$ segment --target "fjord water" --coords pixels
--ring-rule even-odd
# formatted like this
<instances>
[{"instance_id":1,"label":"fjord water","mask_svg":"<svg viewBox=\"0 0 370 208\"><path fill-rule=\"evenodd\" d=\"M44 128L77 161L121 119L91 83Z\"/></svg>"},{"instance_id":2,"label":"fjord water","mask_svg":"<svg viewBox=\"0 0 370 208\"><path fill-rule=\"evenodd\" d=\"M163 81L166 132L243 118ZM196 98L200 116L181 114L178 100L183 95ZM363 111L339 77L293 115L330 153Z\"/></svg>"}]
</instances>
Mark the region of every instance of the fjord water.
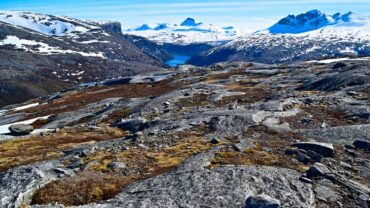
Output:
<instances>
[{"instance_id":1,"label":"fjord water","mask_svg":"<svg viewBox=\"0 0 370 208\"><path fill-rule=\"evenodd\" d=\"M186 63L186 61L187 61L191 58L190 56L175 54L173 59L168 61L167 63L166 61L166 64L172 67L173 67Z\"/></svg>"}]
</instances>

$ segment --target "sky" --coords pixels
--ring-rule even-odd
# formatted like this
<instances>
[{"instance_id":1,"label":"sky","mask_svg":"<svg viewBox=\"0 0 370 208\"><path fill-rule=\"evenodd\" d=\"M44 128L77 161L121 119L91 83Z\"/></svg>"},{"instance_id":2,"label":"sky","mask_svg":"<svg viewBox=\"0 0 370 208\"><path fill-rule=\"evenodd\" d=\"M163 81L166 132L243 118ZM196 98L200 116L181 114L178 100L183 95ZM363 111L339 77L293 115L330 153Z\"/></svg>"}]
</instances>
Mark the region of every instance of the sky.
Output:
<instances>
[{"instance_id":1,"label":"sky","mask_svg":"<svg viewBox=\"0 0 370 208\"><path fill-rule=\"evenodd\" d=\"M333 14L337 12L346 12L351 11L357 13L368 15L370 12L370 0L234 0L182 0L178 1L170 0L106 0L102 1L94 0L0 0L0 10L22 10L55 15L63 15L81 19L110 20L114 20L122 22L124 28L136 26L146 23L152 24L157 23L179 23L188 17L192 17L201 22L222 26L234 26L242 28L246 31L253 31L267 28L282 18L290 14L299 14L314 9L318 9L324 13Z\"/></svg>"}]
</instances>

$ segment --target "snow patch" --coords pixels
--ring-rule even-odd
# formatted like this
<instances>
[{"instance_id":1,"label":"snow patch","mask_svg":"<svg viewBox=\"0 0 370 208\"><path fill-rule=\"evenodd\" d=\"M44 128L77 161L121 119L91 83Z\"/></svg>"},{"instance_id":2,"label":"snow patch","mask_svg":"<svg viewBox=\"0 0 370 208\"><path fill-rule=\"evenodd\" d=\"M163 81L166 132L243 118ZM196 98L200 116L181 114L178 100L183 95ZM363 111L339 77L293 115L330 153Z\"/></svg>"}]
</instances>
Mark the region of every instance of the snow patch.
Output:
<instances>
[{"instance_id":1,"label":"snow patch","mask_svg":"<svg viewBox=\"0 0 370 208\"><path fill-rule=\"evenodd\" d=\"M39 103L33 103L29 104L22 106L14 108L13 111L19 111L34 107L35 107L39 105Z\"/></svg>"},{"instance_id":2,"label":"snow patch","mask_svg":"<svg viewBox=\"0 0 370 208\"><path fill-rule=\"evenodd\" d=\"M45 43L34 41L36 40L31 40L21 39L15 36L7 36L5 39L0 41L0 46L3 45L13 45L18 49L22 49L30 52L37 53L44 55L61 54L78 54L84 56L105 58L105 57L102 52L96 53L88 53L80 51L66 50L64 50L58 47L51 46ZM32 46L37 46L35 47L30 47Z\"/></svg>"},{"instance_id":3,"label":"snow patch","mask_svg":"<svg viewBox=\"0 0 370 208\"><path fill-rule=\"evenodd\" d=\"M11 125L20 124L31 124L39 119L47 119L51 116L46 116L42 117L39 117L23 121L13 123L9 124L3 125L0 126L0 134L6 134L10 133L9 129L8 129Z\"/></svg>"},{"instance_id":4,"label":"snow patch","mask_svg":"<svg viewBox=\"0 0 370 208\"><path fill-rule=\"evenodd\" d=\"M345 58L341 58L331 59L319 60L307 61L307 63L320 63L327 64L343 61L365 61L370 60L370 57L358 58L351 58L347 57Z\"/></svg>"}]
</instances>

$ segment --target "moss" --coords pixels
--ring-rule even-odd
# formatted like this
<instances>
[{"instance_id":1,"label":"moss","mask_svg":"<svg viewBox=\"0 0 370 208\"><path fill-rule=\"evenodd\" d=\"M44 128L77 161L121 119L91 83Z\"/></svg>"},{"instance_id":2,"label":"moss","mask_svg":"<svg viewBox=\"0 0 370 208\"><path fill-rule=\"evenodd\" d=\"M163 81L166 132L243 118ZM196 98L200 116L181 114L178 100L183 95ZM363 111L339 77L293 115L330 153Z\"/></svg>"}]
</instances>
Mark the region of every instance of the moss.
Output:
<instances>
[{"instance_id":1,"label":"moss","mask_svg":"<svg viewBox=\"0 0 370 208\"><path fill-rule=\"evenodd\" d=\"M205 106L209 104L209 96L207 94L199 93L197 94L196 94L192 97L179 99L177 103L179 105L183 107L192 107Z\"/></svg>"},{"instance_id":2,"label":"moss","mask_svg":"<svg viewBox=\"0 0 370 208\"><path fill-rule=\"evenodd\" d=\"M46 136L34 136L29 138L12 140L4 142L0 144L0 171L22 165L30 164L36 162L50 160L58 158L63 155L62 151L66 149L94 142L114 139L115 138L119 138L125 135L125 133L118 129L112 128L102 128L104 129L99 129L92 132L88 129L81 129L75 130L73 129L65 130Z\"/></svg>"},{"instance_id":3,"label":"moss","mask_svg":"<svg viewBox=\"0 0 370 208\"><path fill-rule=\"evenodd\" d=\"M88 171L83 171L75 176L51 182L41 189L37 190L33 198L32 204L40 204L59 203L67 206L76 205L80 205L108 199L113 197L120 192L123 187L133 182L158 175L168 171L178 166L185 159L195 154L209 150L213 145L205 141L198 137L193 136L188 138L183 138L183 140L175 143L171 146L155 151L149 151L137 148L132 148L115 154L105 151L98 152L85 158L83 162L96 161L98 162L91 166ZM122 162L126 165L128 172L113 171L108 169L107 166L111 161L117 161Z\"/></svg>"}]
</instances>

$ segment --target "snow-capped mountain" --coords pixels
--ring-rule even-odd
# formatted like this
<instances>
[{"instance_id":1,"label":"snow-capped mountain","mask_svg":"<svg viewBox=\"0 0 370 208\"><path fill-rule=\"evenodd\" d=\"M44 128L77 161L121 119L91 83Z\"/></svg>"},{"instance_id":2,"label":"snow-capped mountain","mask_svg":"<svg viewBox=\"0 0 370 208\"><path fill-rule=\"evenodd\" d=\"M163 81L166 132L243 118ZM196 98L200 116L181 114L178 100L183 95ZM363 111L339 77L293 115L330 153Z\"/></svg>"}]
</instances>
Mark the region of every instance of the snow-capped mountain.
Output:
<instances>
[{"instance_id":1,"label":"snow-capped mountain","mask_svg":"<svg viewBox=\"0 0 370 208\"><path fill-rule=\"evenodd\" d=\"M67 17L57 17L49 15L32 13L33 12L15 11L2 11L0 14L0 21L13 25L26 28L42 33L46 35L53 35L58 36L71 35L75 33L84 33L90 30L94 29L98 29L98 27L91 24L88 24L78 20Z\"/></svg>"},{"instance_id":2,"label":"snow-capped mountain","mask_svg":"<svg viewBox=\"0 0 370 208\"><path fill-rule=\"evenodd\" d=\"M151 40L161 44L166 43L171 43L175 44L184 45L198 43L212 43L228 41L234 39L238 35L238 31L231 26L222 28L209 24L201 23L192 18L188 18L179 24L162 23L154 25L144 24L138 27L126 29L122 32L129 34L145 37Z\"/></svg>"},{"instance_id":3,"label":"snow-capped mountain","mask_svg":"<svg viewBox=\"0 0 370 208\"><path fill-rule=\"evenodd\" d=\"M296 15L290 15L280 20L279 22L267 29L267 31L273 34L296 34L308 32L320 29L321 28L331 28L346 27L346 29L357 28L364 28L368 29L370 24L369 17L364 16L356 14L352 12L344 13L346 14L337 13L333 15L328 15L321 12L317 10L311 10L309 12L295 16Z\"/></svg>"},{"instance_id":4,"label":"snow-capped mountain","mask_svg":"<svg viewBox=\"0 0 370 208\"><path fill-rule=\"evenodd\" d=\"M165 66L160 58L167 53L158 45L145 39L139 39L123 35L120 22L104 21L84 21L71 18L26 12L2 11L0 15L0 88L1 105L20 101L62 89L67 86L93 81L122 76L132 75L151 70L158 70Z\"/></svg>"},{"instance_id":5,"label":"snow-capped mountain","mask_svg":"<svg viewBox=\"0 0 370 208\"><path fill-rule=\"evenodd\" d=\"M327 58L332 58L348 56L370 56L370 17L353 13L326 15L317 10L313 10L303 14L295 16L290 15L268 29L244 36L239 37L229 42L206 51L194 57L188 62L197 65L206 65L224 61L250 61L266 63L280 63L296 61L302 61Z\"/></svg>"}]
</instances>

